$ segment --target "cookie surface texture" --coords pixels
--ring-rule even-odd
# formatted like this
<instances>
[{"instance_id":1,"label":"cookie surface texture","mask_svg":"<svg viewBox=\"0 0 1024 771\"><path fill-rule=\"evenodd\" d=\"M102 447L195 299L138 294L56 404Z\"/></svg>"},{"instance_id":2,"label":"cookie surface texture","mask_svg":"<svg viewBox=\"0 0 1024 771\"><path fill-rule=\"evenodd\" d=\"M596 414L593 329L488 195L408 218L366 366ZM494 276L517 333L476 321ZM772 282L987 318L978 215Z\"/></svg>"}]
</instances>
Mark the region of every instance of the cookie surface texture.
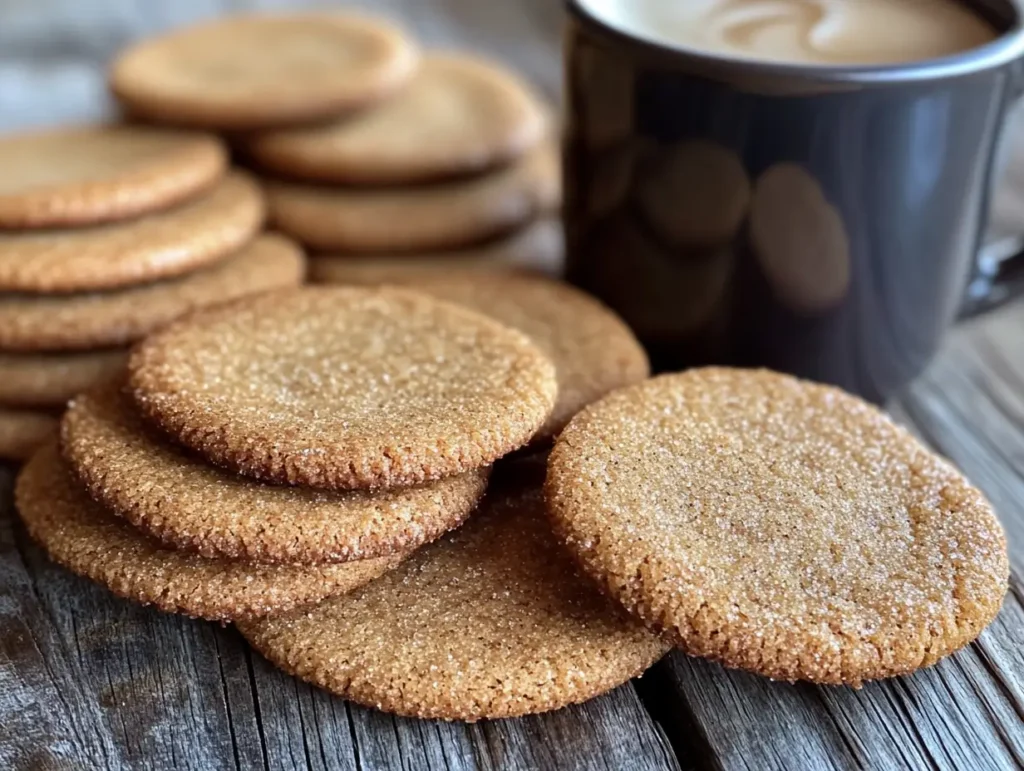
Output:
<instances>
[{"instance_id":1,"label":"cookie surface texture","mask_svg":"<svg viewBox=\"0 0 1024 771\"><path fill-rule=\"evenodd\" d=\"M72 397L116 375L124 370L127 360L127 351L123 349L104 350L61 353L16 354L0 353L0 404L25 407L62 407Z\"/></svg>"},{"instance_id":2,"label":"cookie surface texture","mask_svg":"<svg viewBox=\"0 0 1024 771\"><path fill-rule=\"evenodd\" d=\"M134 350L130 363L130 385L142 413L181 442L217 464L266 481L333 489L381 488L417 484L480 468L526 443L547 418L557 396L554 366L524 335L473 311L406 290L317 286L253 299L193 316L149 338Z\"/></svg>"},{"instance_id":3,"label":"cookie surface texture","mask_svg":"<svg viewBox=\"0 0 1024 771\"><path fill-rule=\"evenodd\" d=\"M309 280L315 283L371 285L386 283L413 283L422 279L459 274L527 272L558 276L561 272L564 259L564 240L560 225L551 219L541 219L511 234L476 246L408 254L383 254L371 255L334 254L312 255L309 259Z\"/></svg>"},{"instance_id":4,"label":"cookie surface texture","mask_svg":"<svg viewBox=\"0 0 1024 771\"><path fill-rule=\"evenodd\" d=\"M130 126L97 126L21 134L0 139L0 228L28 228L87 225L132 217L159 210L190 197L214 183L223 174L227 163L226 151L219 139L205 134Z\"/></svg>"},{"instance_id":5,"label":"cookie surface texture","mask_svg":"<svg viewBox=\"0 0 1024 771\"><path fill-rule=\"evenodd\" d=\"M176 276L211 264L244 245L260 229L263 213L262 196L254 183L242 175L232 174L208 191L172 208L133 220L88 228L0 232L0 291L39 293L54 293L105 290Z\"/></svg>"},{"instance_id":6,"label":"cookie surface texture","mask_svg":"<svg viewBox=\"0 0 1024 771\"><path fill-rule=\"evenodd\" d=\"M436 278L417 282L417 288L434 296L475 309L525 333L555 363L558 380L558 400L547 422L535 438L540 440L553 438L580 409L615 389L645 379L649 374L649 364L643 348L623 321L594 298L562 282L537 277L513 276L454 276Z\"/></svg>"},{"instance_id":7,"label":"cookie surface texture","mask_svg":"<svg viewBox=\"0 0 1024 771\"><path fill-rule=\"evenodd\" d=\"M560 197L560 171L556 148L545 144L509 167L488 175L426 186L369 190L307 186L284 183L267 184L268 205L272 222L282 231L314 249L354 252L396 252L453 248L477 243L506 233L557 207Z\"/></svg>"},{"instance_id":8,"label":"cookie surface texture","mask_svg":"<svg viewBox=\"0 0 1024 771\"><path fill-rule=\"evenodd\" d=\"M18 462L27 460L38 448L57 436L59 419L54 415L47 412L4 408L0 408L0 459Z\"/></svg>"},{"instance_id":9,"label":"cookie surface texture","mask_svg":"<svg viewBox=\"0 0 1024 771\"><path fill-rule=\"evenodd\" d=\"M464 54L428 55L413 82L392 99L358 115L322 125L268 132L253 139L247 147L258 165L281 174L314 181L360 184L405 184L481 172L517 158L539 142L549 127L545 106L515 76L496 66Z\"/></svg>"},{"instance_id":10,"label":"cookie surface texture","mask_svg":"<svg viewBox=\"0 0 1024 771\"><path fill-rule=\"evenodd\" d=\"M412 76L418 63L417 49L401 31L380 20L352 13L319 13L237 16L186 28L142 42L125 53L114 63L110 83L117 97L133 111L148 118L174 124L225 130L253 129L322 119L349 112L390 95Z\"/></svg>"},{"instance_id":11,"label":"cookie surface texture","mask_svg":"<svg viewBox=\"0 0 1024 771\"><path fill-rule=\"evenodd\" d=\"M551 454L545 494L555 529L585 569L630 611L671 636L687 652L777 679L858 685L861 681L906 673L931 664L973 640L998 612L1009 579L1005 536L986 499L947 462L932 453L879 410L840 390L765 371L708 368L660 377L620 390L580 413L563 432Z\"/></svg>"},{"instance_id":12,"label":"cookie surface texture","mask_svg":"<svg viewBox=\"0 0 1024 771\"><path fill-rule=\"evenodd\" d=\"M462 528L416 553L395 572L344 599L331 600L304 612L271 617L240 628L255 648L284 670L358 703L406 716L464 720L506 717L550 710L587 700L615 687L646 669L667 650L668 644L630 618L583 579L550 534L538 488L492 492L480 511Z\"/></svg>"},{"instance_id":13,"label":"cookie surface texture","mask_svg":"<svg viewBox=\"0 0 1024 771\"><path fill-rule=\"evenodd\" d=\"M286 486L267 485L206 464L144 426L121 389L121 383L111 383L76 399L62 420L63 453L95 501L173 547L197 552L207 557L224 557L262 562L295 563L343 562L411 551L462 523L483 496L490 470L477 470L426 485L372 494L360 491L338 493Z\"/></svg>"},{"instance_id":14,"label":"cookie surface texture","mask_svg":"<svg viewBox=\"0 0 1024 771\"><path fill-rule=\"evenodd\" d=\"M16 483L16 505L30 535L46 550L55 562L113 591L116 595L171 612L220 621L259 616L303 605L362 586L398 564L399 556L334 565L314 566L263 566L226 560L210 560L196 555L170 550L103 510L76 484L58 452L56 442L51 442L40 450L23 469Z\"/></svg>"},{"instance_id":15,"label":"cookie surface texture","mask_svg":"<svg viewBox=\"0 0 1024 771\"><path fill-rule=\"evenodd\" d=\"M298 285L305 275L304 257L298 247L280 236L267 235L259 237L223 261L203 270L161 282L107 292L53 295L0 294L0 351L43 351L78 350L131 343L191 311L247 295Z\"/></svg>"}]
</instances>

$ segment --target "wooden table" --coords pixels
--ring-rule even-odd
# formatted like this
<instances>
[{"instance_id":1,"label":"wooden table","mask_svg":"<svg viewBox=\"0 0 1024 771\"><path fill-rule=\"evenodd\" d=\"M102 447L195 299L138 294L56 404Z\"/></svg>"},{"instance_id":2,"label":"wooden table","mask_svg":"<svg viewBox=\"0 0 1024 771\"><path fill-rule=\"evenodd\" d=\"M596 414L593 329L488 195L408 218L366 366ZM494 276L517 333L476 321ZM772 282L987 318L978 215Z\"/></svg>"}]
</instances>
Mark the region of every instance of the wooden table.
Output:
<instances>
[{"instance_id":1,"label":"wooden table","mask_svg":"<svg viewBox=\"0 0 1024 771\"><path fill-rule=\"evenodd\" d=\"M542 716L469 725L407 720L354 706L279 673L249 649L233 629L157 613L122 601L48 563L15 522L10 503L11 471L0 471L0 769L443 769L735 769L862 768L1005 769L1024 766L1024 410L1024 304L1018 303L956 330L934 365L892 407L896 415L958 464L990 495L1010 535L1015 573L1001 616L976 644L928 671L856 690L779 684L673 653L641 679L587 704ZM482 48L516 65L555 99L559 75L560 4L555 0L379 0L368 5L401 15L425 40ZM58 12L81 17L63 0L8 0L0 5L0 87L16 57L33 58L26 71L94 71L124 39L167 23L150 4L108 0L94 5L102 19L91 21L89 43L73 36L71 25L32 26L32 17ZM196 6L212 13L217 2L158 5L178 22Z\"/></svg>"}]
</instances>

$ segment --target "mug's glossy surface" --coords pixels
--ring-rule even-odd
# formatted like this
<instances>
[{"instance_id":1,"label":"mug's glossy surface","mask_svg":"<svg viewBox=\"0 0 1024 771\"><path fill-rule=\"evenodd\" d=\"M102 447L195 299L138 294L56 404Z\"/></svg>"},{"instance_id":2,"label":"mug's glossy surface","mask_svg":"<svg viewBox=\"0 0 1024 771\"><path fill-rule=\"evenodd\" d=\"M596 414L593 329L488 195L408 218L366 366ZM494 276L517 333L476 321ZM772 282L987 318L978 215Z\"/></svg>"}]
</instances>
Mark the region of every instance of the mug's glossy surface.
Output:
<instances>
[{"instance_id":1,"label":"mug's glossy surface","mask_svg":"<svg viewBox=\"0 0 1024 771\"><path fill-rule=\"evenodd\" d=\"M730 61L644 43L611 30L571 2L566 54L569 115L565 151L568 278L613 306L635 329L659 370L713 363L768 367L835 384L879 402L922 370L960 310L980 243L997 140L1006 108L1018 90L1021 40L1018 13L1008 5L988 8L991 18L1009 32L987 51L925 65L828 71Z\"/></svg>"}]
</instances>

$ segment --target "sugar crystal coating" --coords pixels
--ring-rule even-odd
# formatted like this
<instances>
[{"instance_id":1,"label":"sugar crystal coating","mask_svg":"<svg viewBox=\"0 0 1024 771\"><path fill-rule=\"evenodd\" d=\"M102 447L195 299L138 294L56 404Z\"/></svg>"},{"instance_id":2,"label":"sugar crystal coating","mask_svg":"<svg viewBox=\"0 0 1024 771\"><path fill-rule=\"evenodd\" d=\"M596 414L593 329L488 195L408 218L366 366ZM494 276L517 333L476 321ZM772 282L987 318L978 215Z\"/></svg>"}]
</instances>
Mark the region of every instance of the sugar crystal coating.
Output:
<instances>
[{"instance_id":1,"label":"sugar crystal coating","mask_svg":"<svg viewBox=\"0 0 1024 771\"><path fill-rule=\"evenodd\" d=\"M479 468L524 445L547 419L557 395L554 366L524 335L470 310L406 290L323 287L273 293L195 315L147 339L134 350L130 363L130 385L141 412L185 445L236 472L263 480L330 489L382 488L416 484Z\"/></svg>"},{"instance_id":2,"label":"sugar crystal coating","mask_svg":"<svg viewBox=\"0 0 1024 771\"><path fill-rule=\"evenodd\" d=\"M645 670L669 648L667 643L624 614L577 573L568 557L555 542L545 521L539 485L495 490L468 524L415 554L402 567L356 593L303 610L240 626L241 631L260 652L287 671L358 703L407 716L465 720L505 717L547 711L595 697Z\"/></svg>"},{"instance_id":3,"label":"sugar crystal coating","mask_svg":"<svg viewBox=\"0 0 1024 771\"><path fill-rule=\"evenodd\" d=\"M912 671L929 665L973 640L998 612L1009 580L1005 536L986 499L947 462L932 453L877 409L837 389L770 372L711 368L664 376L616 392L578 414L562 434L550 456L546 493L553 526L587 571L634 614L671 635L684 650L779 679L851 684Z\"/></svg>"},{"instance_id":4,"label":"sugar crystal coating","mask_svg":"<svg viewBox=\"0 0 1024 771\"><path fill-rule=\"evenodd\" d=\"M110 589L119 596L168 611L219 621L259 616L300 606L358 587L399 564L401 555L341 564L316 566L258 565L223 559L210 560L194 554L170 550L102 509L77 485L59 454L56 441L51 441L36 453L18 476L15 493L17 509L31 537L41 544L55 562Z\"/></svg>"}]
</instances>

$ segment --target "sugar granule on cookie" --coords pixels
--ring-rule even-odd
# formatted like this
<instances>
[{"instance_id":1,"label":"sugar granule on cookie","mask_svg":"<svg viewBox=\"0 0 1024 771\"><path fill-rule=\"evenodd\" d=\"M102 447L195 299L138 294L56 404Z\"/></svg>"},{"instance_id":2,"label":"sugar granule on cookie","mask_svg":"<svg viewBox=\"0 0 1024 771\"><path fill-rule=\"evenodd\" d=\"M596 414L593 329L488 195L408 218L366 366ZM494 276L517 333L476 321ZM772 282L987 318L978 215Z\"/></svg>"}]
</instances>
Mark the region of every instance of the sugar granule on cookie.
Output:
<instances>
[{"instance_id":1,"label":"sugar granule on cookie","mask_svg":"<svg viewBox=\"0 0 1024 771\"><path fill-rule=\"evenodd\" d=\"M615 392L580 413L563 432L550 456L545 495L555 530L587 572L632 613L668 635L687 652L779 679L858 685L863 681L907 673L930 665L974 640L1000 609L1009 573L1005 535L988 502L962 475L874 407L837 389L766 371L710 368L659 377Z\"/></svg>"}]
</instances>

